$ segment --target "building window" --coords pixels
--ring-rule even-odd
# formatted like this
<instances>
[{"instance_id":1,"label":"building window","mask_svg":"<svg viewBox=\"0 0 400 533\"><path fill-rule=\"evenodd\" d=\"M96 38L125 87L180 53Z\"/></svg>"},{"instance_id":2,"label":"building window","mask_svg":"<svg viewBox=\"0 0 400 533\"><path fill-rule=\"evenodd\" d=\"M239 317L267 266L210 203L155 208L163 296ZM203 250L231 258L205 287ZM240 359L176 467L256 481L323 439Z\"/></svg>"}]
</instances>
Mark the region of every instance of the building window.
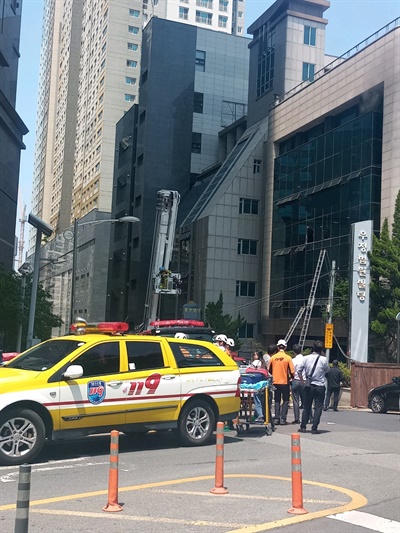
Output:
<instances>
[{"instance_id":1,"label":"building window","mask_svg":"<svg viewBox=\"0 0 400 533\"><path fill-rule=\"evenodd\" d=\"M201 139L202 135L201 133L193 132L192 133L192 148L191 152L194 153L201 153Z\"/></svg>"},{"instance_id":2,"label":"building window","mask_svg":"<svg viewBox=\"0 0 400 533\"><path fill-rule=\"evenodd\" d=\"M198 11L196 9L196 14L195 21L199 23L208 25L212 25L212 15L213 14L204 12Z\"/></svg>"},{"instance_id":3,"label":"building window","mask_svg":"<svg viewBox=\"0 0 400 533\"><path fill-rule=\"evenodd\" d=\"M275 50L275 43L276 37L275 32L275 28L269 29L265 23L260 29L258 35L259 42L258 49L257 81L256 88L256 96L260 97L272 88L274 76Z\"/></svg>"},{"instance_id":4,"label":"building window","mask_svg":"<svg viewBox=\"0 0 400 533\"><path fill-rule=\"evenodd\" d=\"M134 95L125 93L124 97L125 101L132 102L136 101L135 100L135 96Z\"/></svg>"},{"instance_id":5,"label":"building window","mask_svg":"<svg viewBox=\"0 0 400 533\"><path fill-rule=\"evenodd\" d=\"M243 12L242 11L238 11L238 18L242 18L243 16Z\"/></svg>"},{"instance_id":6,"label":"building window","mask_svg":"<svg viewBox=\"0 0 400 533\"><path fill-rule=\"evenodd\" d=\"M315 66L314 64L306 63L303 62L302 76L302 80L305 81L307 80L311 82L314 81Z\"/></svg>"},{"instance_id":7,"label":"building window","mask_svg":"<svg viewBox=\"0 0 400 533\"><path fill-rule=\"evenodd\" d=\"M195 113L199 113L202 114L203 112L203 100L204 96L203 93L194 92L194 105L193 110Z\"/></svg>"},{"instance_id":8,"label":"building window","mask_svg":"<svg viewBox=\"0 0 400 533\"><path fill-rule=\"evenodd\" d=\"M136 85L137 81L137 78L133 77L125 77L126 82L126 84L135 85Z\"/></svg>"},{"instance_id":9,"label":"building window","mask_svg":"<svg viewBox=\"0 0 400 533\"><path fill-rule=\"evenodd\" d=\"M241 281L236 281L236 296L253 297L255 297L255 290L256 284L255 282Z\"/></svg>"},{"instance_id":10,"label":"building window","mask_svg":"<svg viewBox=\"0 0 400 533\"><path fill-rule=\"evenodd\" d=\"M256 325L247 323L248 324L246 324L239 328L238 337L241 338L254 338L254 326Z\"/></svg>"},{"instance_id":11,"label":"building window","mask_svg":"<svg viewBox=\"0 0 400 533\"><path fill-rule=\"evenodd\" d=\"M131 16L137 18L139 17L140 13L138 10L133 9L129 9L129 16Z\"/></svg>"},{"instance_id":12,"label":"building window","mask_svg":"<svg viewBox=\"0 0 400 533\"><path fill-rule=\"evenodd\" d=\"M242 239L238 239L238 243L237 252L240 255L257 255L257 241L255 240Z\"/></svg>"},{"instance_id":13,"label":"building window","mask_svg":"<svg viewBox=\"0 0 400 533\"><path fill-rule=\"evenodd\" d=\"M219 0L219 10L225 12L229 11L228 10L229 1L227 0Z\"/></svg>"},{"instance_id":14,"label":"building window","mask_svg":"<svg viewBox=\"0 0 400 533\"><path fill-rule=\"evenodd\" d=\"M259 159L254 159L253 164L253 173L256 174L260 173L261 167L261 163L263 162Z\"/></svg>"},{"instance_id":15,"label":"building window","mask_svg":"<svg viewBox=\"0 0 400 533\"><path fill-rule=\"evenodd\" d=\"M127 46L128 50L135 51L139 50L138 49L138 44L129 42L128 41Z\"/></svg>"},{"instance_id":16,"label":"building window","mask_svg":"<svg viewBox=\"0 0 400 533\"><path fill-rule=\"evenodd\" d=\"M196 5L202 7L210 9L214 8L213 7L213 1L211 0L196 0Z\"/></svg>"},{"instance_id":17,"label":"building window","mask_svg":"<svg viewBox=\"0 0 400 533\"><path fill-rule=\"evenodd\" d=\"M251 214L258 215L259 211L259 200L252 199L246 198L240 198L239 207L239 213L242 214Z\"/></svg>"},{"instance_id":18,"label":"building window","mask_svg":"<svg viewBox=\"0 0 400 533\"><path fill-rule=\"evenodd\" d=\"M316 44L316 29L315 27L311 27L306 25L305 27L304 25L304 44L306 45L315 46Z\"/></svg>"},{"instance_id":19,"label":"building window","mask_svg":"<svg viewBox=\"0 0 400 533\"><path fill-rule=\"evenodd\" d=\"M126 63L127 67L133 68L137 68L137 61L131 60L127 60Z\"/></svg>"},{"instance_id":20,"label":"building window","mask_svg":"<svg viewBox=\"0 0 400 533\"><path fill-rule=\"evenodd\" d=\"M139 28L135 26L128 26L128 32L134 34L138 34L139 32Z\"/></svg>"},{"instance_id":21,"label":"building window","mask_svg":"<svg viewBox=\"0 0 400 533\"><path fill-rule=\"evenodd\" d=\"M184 20L188 20L188 15L189 9L185 7L179 7L179 18Z\"/></svg>"},{"instance_id":22,"label":"building window","mask_svg":"<svg viewBox=\"0 0 400 533\"><path fill-rule=\"evenodd\" d=\"M219 15L218 20L218 26L224 28L228 27L227 26L228 17Z\"/></svg>"},{"instance_id":23,"label":"building window","mask_svg":"<svg viewBox=\"0 0 400 533\"><path fill-rule=\"evenodd\" d=\"M242 33L242 27L237 27L237 33L240 33L238 34Z\"/></svg>"},{"instance_id":24,"label":"building window","mask_svg":"<svg viewBox=\"0 0 400 533\"><path fill-rule=\"evenodd\" d=\"M206 53L205 51L197 50L196 51L195 66L195 70L204 72L205 71Z\"/></svg>"}]
</instances>

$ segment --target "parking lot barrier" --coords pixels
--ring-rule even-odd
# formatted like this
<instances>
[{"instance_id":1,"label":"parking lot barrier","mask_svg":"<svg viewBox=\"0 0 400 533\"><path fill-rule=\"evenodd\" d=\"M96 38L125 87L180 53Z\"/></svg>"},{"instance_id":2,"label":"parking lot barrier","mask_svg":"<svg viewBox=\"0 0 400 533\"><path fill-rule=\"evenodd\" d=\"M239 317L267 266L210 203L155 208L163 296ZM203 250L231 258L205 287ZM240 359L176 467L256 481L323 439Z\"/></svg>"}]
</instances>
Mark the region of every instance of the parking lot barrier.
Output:
<instances>
[{"instance_id":1,"label":"parking lot barrier","mask_svg":"<svg viewBox=\"0 0 400 533\"><path fill-rule=\"evenodd\" d=\"M28 533L29 517L30 489L31 473L31 465L24 464L19 467L19 473L17 497L15 525L14 533Z\"/></svg>"},{"instance_id":2,"label":"parking lot barrier","mask_svg":"<svg viewBox=\"0 0 400 533\"><path fill-rule=\"evenodd\" d=\"M288 511L288 513L295 514L307 514L308 512L303 506L302 472L301 465L300 435L294 432L291 436L291 444L292 442L291 451L292 475L292 507Z\"/></svg>"},{"instance_id":3,"label":"parking lot barrier","mask_svg":"<svg viewBox=\"0 0 400 533\"><path fill-rule=\"evenodd\" d=\"M116 429L111 431L110 454L110 466L109 471L108 494L108 500L107 505L103 507L103 511L108 512L117 512L123 510L122 506L119 505L118 500L118 465L119 443L119 433Z\"/></svg>"},{"instance_id":4,"label":"parking lot barrier","mask_svg":"<svg viewBox=\"0 0 400 533\"><path fill-rule=\"evenodd\" d=\"M216 494L227 494L228 492L227 488L224 485L224 422L217 422L216 439L216 454L215 477L215 484L214 488L210 490L211 493Z\"/></svg>"}]
</instances>

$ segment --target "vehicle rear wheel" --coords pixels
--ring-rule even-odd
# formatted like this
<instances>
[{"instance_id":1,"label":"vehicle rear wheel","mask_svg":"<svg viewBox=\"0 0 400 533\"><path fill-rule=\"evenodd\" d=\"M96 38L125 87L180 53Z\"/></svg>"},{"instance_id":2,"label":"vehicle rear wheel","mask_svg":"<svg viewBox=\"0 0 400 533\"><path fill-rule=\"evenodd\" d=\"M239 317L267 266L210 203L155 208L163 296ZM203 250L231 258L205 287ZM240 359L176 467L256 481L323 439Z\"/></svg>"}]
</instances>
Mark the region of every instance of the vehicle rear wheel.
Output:
<instances>
[{"instance_id":1,"label":"vehicle rear wheel","mask_svg":"<svg viewBox=\"0 0 400 533\"><path fill-rule=\"evenodd\" d=\"M193 400L183 406L178 425L180 436L185 444L191 446L198 446L207 444L210 439L211 438L215 428L215 416L212 407L205 401L200 399L198 400Z\"/></svg>"},{"instance_id":2,"label":"vehicle rear wheel","mask_svg":"<svg viewBox=\"0 0 400 533\"><path fill-rule=\"evenodd\" d=\"M387 409L385 408L385 404L384 400L381 395L377 394L374 394L371 399L370 406L371 404L371 410L375 413L385 413Z\"/></svg>"},{"instance_id":3,"label":"vehicle rear wheel","mask_svg":"<svg viewBox=\"0 0 400 533\"><path fill-rule=\"evenodd\" d=\"M21 411L10 411L0 418L0 464L7 465L17 465L28 462L35 458L40 452L43 447L45 440L45 426L43 421L39 415L33 411L26 409Z\"/></svg>"}]
</instances>

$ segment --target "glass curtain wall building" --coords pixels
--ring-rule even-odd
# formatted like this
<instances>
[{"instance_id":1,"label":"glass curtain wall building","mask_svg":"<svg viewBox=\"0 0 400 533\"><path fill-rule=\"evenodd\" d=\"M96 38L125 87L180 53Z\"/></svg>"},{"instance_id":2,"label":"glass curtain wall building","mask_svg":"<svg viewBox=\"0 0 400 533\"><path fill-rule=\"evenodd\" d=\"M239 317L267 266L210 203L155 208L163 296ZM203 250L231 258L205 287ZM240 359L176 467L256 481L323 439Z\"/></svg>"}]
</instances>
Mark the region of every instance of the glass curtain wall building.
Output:
<instances>
[{"instance_id":1,"label":"glass curtain wall building","mask_svg":"<svg viewBox=\"0 0 400 533\"><path fill-rule=\"evenodd\" d=\"M274 203L272 249L271 294L270 314L272 318L294 318L300 307L307 302L313 276L321 249L326 249L329 263L334 259L339 273L347 278L348 272L351 231L351 223L372 218L375 232L380 228L381 169L382 163L382 106L381 101L374 109L363 113L358 105L335 116L326 118L323 123L307 131L296 134L279 144L279 155L275 160L274 185ZM317 297L327 298L328 278L319 283ZM328 271L324 267L322 274Z\"/></svg>"}]
</instances>

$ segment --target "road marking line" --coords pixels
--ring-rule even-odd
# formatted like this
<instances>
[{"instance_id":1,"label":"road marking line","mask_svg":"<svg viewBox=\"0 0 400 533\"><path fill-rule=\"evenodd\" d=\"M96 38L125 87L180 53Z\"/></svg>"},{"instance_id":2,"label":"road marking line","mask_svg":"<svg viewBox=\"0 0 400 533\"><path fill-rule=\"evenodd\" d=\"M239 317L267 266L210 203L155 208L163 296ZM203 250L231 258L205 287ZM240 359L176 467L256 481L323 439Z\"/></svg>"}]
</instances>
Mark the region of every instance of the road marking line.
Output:
<instances>
[{"instance_id":1,"label":"road marking line","mask_svg":"<svg viewBox=\"0 0 400 533\"><path fill-rule=\"evenodd\" d=\"M244 524L220 522L215 522L199 520L191 520L167 518L156 518L148 516L138 516L100 513L71 511L62 510L40 509L34 509L29 512L47 515L59 515L83 517L98 518L104 519L105 518L109 518L118 520L122 520L148 522L158 522L170 524L188 525L192 526L225 527L243 528L248 526Z\"/></svg>"},{"instance_id":2,"label":"road marking line","mask_svg":"<svg viewBox=\"0 0 400 533\"><path fill-rule=\"evenodd\" d=\"M287 501L291 502L293 500L288 497L271 497L267 496L247 495L227 493L224 499L234 498L255 500L274 501ZM207 496L214 499L214 495L210 494L210 492L193 491L175 490L156 489L151 491L153 492L169 494L182 494L200 496ZM308 499L304 499L305 504L306 503L335 504L340 505L344 505L348 502L346 502L335 500L324 500Z\"/></svg>"},{"instance_id":3,"label":"road marking line","mask_svg":"<svg viewBox=\"0 0 400 533\"><path fill-rule=\"evenodd\" d=\"M48 471L68 469L77 468L77 467L81 468L100 465L104 465L109 464L109 461L105 461L103 462L95 462L81 463L77 463L70 465L63 465L51 467L51 466L43 468L32 468L31 473L39 472L44 472ZM6 482L12 482L12 481L16 482L18 480L14 478L16 478L19 474L18 470L17 472L12 472L3 476L0 476L0 481L5 483Z\"/></svg>"},{"instance_id":4,"label":"road marking line","mask_svg":"<svg viewBox=\"0 0 400 533\"><path fill-rule=\"evenodd\" d=\"M314 519L357 509L367 504L367 499L362 495L352 490L337 486L323 483L303 480L303 484L311 485L333 490L346 495L350 498L350 502L344 505L315 512L304 515L296 516L272 522L268 522L252 526L250 525L243 526L225 533L257 533L285 526L313 520ZM119 493L146 489L158 487L162 487L206 480L214 480L216 476L208 475L189 478L162 481L120 488ZM101 490L92 492L68 495L33 501L30 502L30 510L32 507L50 503L63 502L70 500L80 499L109 494L107 490ZM280 476L276 476L257 474L226 474L224 479L232 478L267 479L285 481L291 483L291 478ZM15 504L0 505L0 511L10 510L14 510L16 506Z\"/></svg>"},{"instance_id":5,"label":"road marking line","mask_svg":"<svg viewBox=\"0 0 400 533\"><path fill-rule=\"evenodd\" d=\"M327 516L330 518L348 523L354 525L362 527L381 533L398 533L400 530L400 522L391 520L367 513L354 510L338 514Z\"/></svg>"},{"instance_id":6,"label":"road marking line","mask_svg":"<svg viewBox=\"0 0 400 533\"><path fill-rule=\"evenodd\" d=\"M31 465L35 467L42 466L46 466L60 463L77 462L82 461L86 459L92 459L90 458L92 457L89 456L85 457L81 457L77 458L65 459L59 461L55 460L56 461L50 461L41 463L37 463L33 465ZM0 471L7 470L17 470L18 472L19 466L4 466L0 467Z\"/></svg>"}]
</instances>

